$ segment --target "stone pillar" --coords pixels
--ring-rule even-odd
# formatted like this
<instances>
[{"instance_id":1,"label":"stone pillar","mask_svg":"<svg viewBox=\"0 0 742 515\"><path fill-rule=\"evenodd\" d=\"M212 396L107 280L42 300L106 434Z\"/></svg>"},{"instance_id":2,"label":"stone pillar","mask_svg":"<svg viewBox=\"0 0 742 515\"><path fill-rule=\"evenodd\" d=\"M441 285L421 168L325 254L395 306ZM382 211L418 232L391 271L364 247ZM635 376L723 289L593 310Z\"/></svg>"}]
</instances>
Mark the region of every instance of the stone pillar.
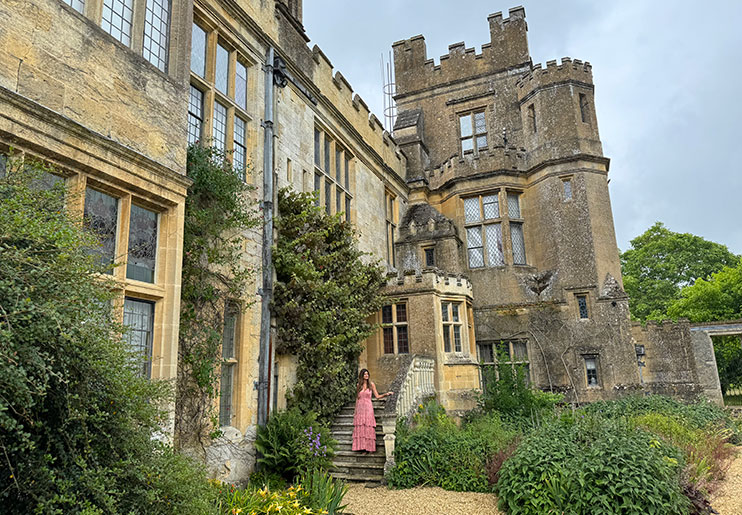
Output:
<instances>
[{"instance_id":1,"label":"stone pillar","mask_svg":"<svg viewBox=\"0 0 742 515\"><path fill-rule=\"evenodd\" d=\"M384 467L384 477L386 478L391 470L395 465L394 453L395 449L395 443L396 435L395 437L396 423L396 414L386 414L381 417L381 419L384 436L385 455L386 459Z\"/></svg>"}]
</instances>

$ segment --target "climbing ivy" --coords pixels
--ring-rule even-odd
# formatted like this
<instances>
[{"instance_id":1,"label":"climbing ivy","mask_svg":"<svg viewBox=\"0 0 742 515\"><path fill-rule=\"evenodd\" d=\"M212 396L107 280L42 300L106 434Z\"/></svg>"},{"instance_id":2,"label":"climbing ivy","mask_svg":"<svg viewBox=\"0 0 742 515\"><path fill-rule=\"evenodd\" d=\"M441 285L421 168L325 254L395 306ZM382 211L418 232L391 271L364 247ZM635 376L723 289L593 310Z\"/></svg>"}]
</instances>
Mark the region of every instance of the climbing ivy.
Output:
<instances>
[{"instance_id":1,"label":"climbing ivy","mask_svg":"<svg viewBox=\"0 0 742 515\"><path fill-rule=\"evenodd\" d=\"M254 188L245 184L240 178L237 170L233 169L223 153L213 148L192 145L188 150L187 175L193 182L188 191L185 208L178 372L176 407L176 441L180 447L192 448L205 443L210 435L214 436L215 400L218 392L225 305L231 299L244 299L244 293L254 273L244 257L244 231L259 226L260 220L250 193Z\"/></svg>"},{"instance_id":2,"label":"climbing ivy","mask_svg":"<svg viewBox=\"0 0 742 515\"><path fill-rule=\"evenodd\" d=\"M272 308L277 322L277 352L294 354L298 357L297 380L288 403L304 411L315 410L325 421L354 397L357 377L357 361L362 349L362 341L373 333L375 326L367 319L382 306L381 289L384 283L384 275L376 262L369 262L368 255L357 249L354 229L338 215L330 217L314 204L316 197L283 189L278 194L277 242L274 254L276 281Z\"/></svg>"}]
</instances>

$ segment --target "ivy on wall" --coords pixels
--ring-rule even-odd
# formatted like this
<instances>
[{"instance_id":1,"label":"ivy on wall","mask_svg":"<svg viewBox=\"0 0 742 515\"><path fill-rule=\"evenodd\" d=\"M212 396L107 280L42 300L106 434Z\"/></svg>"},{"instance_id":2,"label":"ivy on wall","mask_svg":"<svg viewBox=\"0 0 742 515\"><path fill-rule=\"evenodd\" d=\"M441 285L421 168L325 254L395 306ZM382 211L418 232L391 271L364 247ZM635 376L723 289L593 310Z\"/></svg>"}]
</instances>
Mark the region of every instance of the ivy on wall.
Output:
<instances>
[{"instance_id":1,"label":"ivy on wall","mask_svg":"<svg viewBox=\"0 0 742 515\"><path fill-rule=\"evenodd\" d=\"M383 299L380 293L385 281L381 268L357 248L355 230L339 216L328 216L318 207L314 206L315 196L284 189L278 192L277 244L274 253L276 280L272 310L277 322L277 352L296 355L298 359L297 380L289 399L289 405L298 407L303 411L316 411L322 419L328 420L347 402L354 398L357 379L357 361L362 349L362 341L373 333L375 326L367 320L382 307Z\"/></svg>"},{"instance_id":2,"label":"ivy on wall","mask_svg":"<svg viewBox=\"0 0 742 515\"><path fill-rule=\"evenodd\" d=\"M180 447L193 448L206 444L216 429L215 399L218 395L225 306L227 301L241 299L255 272L244 261L244 231L259 226L260 220L250 193L254 188L245 184L221 152L213 148L192 145L188 150L187 175L193 182L188 191L185 208L178 371L176 406L176 442ZM248 307L243 303L241 309Z\"/></svg>"}]
</instances>

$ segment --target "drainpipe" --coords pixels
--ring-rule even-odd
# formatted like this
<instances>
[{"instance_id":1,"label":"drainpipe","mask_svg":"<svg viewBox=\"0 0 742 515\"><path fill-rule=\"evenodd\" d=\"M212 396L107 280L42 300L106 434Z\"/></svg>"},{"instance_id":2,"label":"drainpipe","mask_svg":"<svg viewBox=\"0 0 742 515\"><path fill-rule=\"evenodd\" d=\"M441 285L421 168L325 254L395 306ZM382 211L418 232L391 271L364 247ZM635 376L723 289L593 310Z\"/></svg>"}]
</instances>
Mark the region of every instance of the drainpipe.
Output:
<instances>
[{"instance_id":1,"label":"drainpipe","mask_svg":"<svg viewBox=\"0 0 742 515\"><path fill-rule=\"evenodd\" d=\"M273 273L272 256L273 234L273 144L274 130L273 126L274 82L274 49L271 45L267 52L265 68L265 111L263 125L264 133L263 197L262 204L263 218L262 265L263 285L260 291L261 301L260 349L259 356L259 377L256 386L258 390L258 403L257 410L258 426L263 427L267 424L269 405L269 397L271 345L271 317L270 306L273 290Z\"/></svg>"}]
</instances>

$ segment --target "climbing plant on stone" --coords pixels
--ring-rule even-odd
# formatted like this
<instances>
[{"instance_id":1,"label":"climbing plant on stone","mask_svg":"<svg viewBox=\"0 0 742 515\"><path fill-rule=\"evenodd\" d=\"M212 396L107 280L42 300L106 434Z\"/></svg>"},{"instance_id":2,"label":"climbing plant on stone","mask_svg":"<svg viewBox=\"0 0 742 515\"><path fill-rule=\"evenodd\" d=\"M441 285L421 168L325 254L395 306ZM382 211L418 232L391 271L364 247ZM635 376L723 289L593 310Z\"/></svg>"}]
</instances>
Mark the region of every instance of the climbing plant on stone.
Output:
<instances>
[{"instance_id":1,"label":"climbing plant on stone","mask_svg":"<svg viewBox=\"0 0 742 515\"><path fill-rule=\"evenodd\" d=\"M244 293L255 272L244 259L244 231L259 226L260 220L250 193L254 188L244 183L221 151L193 144L188 150L187 175L193 182L188 191L185 209L177 394L176 403L176 443L182 447L195 448L206 443L214 429L215 407L214 400L218 394L225 307L227 301L244 299ZM240 307L246 309L244 302Z\"/></svg>"},{"instance_id":2,"label":"climbing plant on stone","mask_svg":"<svg viewBox=\"0 0 742 515\"><path fill-rule=\"evenodd\" d=\"M277 278L272 309L277 322L277 352L296 355L298 359L297 380L288 402L304 411L315 410L326 421L354 396L357 373L357 361L362 349L361 342L373 333L375 326L367 319L381 308L383 298L380 293L384 282L384 274L378 265L357 248L354 229L339 216L328 216L314 204L314 196L285 189L278 193L278 237L274 255L274 264Z\"/></svg>"}]
</instances>

